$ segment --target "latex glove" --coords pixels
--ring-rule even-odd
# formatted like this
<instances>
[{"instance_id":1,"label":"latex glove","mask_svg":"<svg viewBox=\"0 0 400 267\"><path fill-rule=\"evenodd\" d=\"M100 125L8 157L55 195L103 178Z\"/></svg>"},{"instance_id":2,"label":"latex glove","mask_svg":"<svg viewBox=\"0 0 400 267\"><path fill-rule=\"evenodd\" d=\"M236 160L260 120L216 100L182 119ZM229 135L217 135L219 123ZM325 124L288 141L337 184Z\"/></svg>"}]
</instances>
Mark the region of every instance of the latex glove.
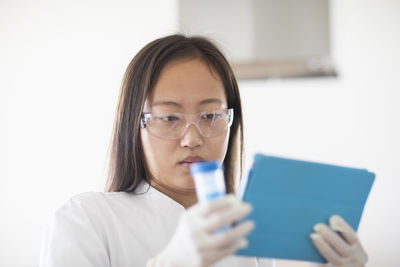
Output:
<instances>
[{"instance_id":1,"label":"latex glove","mask_svg":"<svg viewBox=\"0 0 400 267\"><path fill-rule=\"evenodd\" d=\"M317 232L310 235L313 243L322 256L328 261L328 266L353 267L365 266L368 259L366 252L363 249L356 234L350 225L341 217L337 215L330 216L329 227L326 225L321 223L314 226L314 231ZM339 231L343 238L337 233Z\"/></svg>"},{"instance_id":2,"label":"latex glove","mask_svg":"<svg viewBox=\"0 0 400 267\"><path fill-rule=\"evenodd\" d=\"M227 231L214 233L214 231L241 219L250 213L251 209L250 205L244 203L231 194L227 196L206 204L197 204L189 208L185 214L181 217L177 228L171 240L165 249L161 253L148 263L148 266L208 266L216 262L233 253L248 242L244 238L253 228L255 224L251 221L246 221L228 229Z\"/></svg>"}]
</instances>

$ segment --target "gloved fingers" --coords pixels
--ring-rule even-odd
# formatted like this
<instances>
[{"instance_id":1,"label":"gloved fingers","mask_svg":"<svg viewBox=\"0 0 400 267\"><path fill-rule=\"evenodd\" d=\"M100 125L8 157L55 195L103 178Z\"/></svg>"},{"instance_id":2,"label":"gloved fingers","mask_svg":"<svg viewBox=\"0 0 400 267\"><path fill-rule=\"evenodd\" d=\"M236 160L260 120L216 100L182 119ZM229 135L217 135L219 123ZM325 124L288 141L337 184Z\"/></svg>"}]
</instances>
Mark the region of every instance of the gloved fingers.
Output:
<instances>
[{"instance_id":1,"label":"gloved fingers","mask_svg":"<svg viewBox=\"0 0 400 267\"><path fill-rule=\"evenodd\" d=\"M340 265L344 262L343 261L342 257L327 243L321 235L316 233L311 233L310 237L313 243L316 248L325 259L330 263L334 265Z\"/></svg>"},{"instance_id":2,"label":"gloved fingers","mask_svg":"<svg viewBox=\"0 0 400 267\"><path fill-rule=\"evenodd\" d=\"M333 230L340 232L348 243L348 244L352 245L359 242L358 239L357 235L353 229L341 216L337 215L332 215L329 220L330 226Z\"/></svg>"},{"instance_id":3,"label":"gloved fingers","mask_svg":"<svg viewBox=\"0 0 400 267\"><path fill-rule=\"evenodd\" d=\"M229 194L225 196L217 199L205 204L199 204L195 205L188 209L189 212L189 210L193 210L193 212L197 212L202 216L207 216L220 210L223 210L232 206L232 205L236 205L241 202L237 197L232 194Z\"/></svg>"},{"instance_id":4,"label":"gloved fingers","mask_svg":"<svg viewBox=\"0 0 400 267\"><path fill-rule=\"evenodd\" d=\"M219 228L223 226L229 225L236 221L240 220L250 213L252 209L250 205L239 201L222 210L220 210L211 214L205 218L205 223L206 231L212 232Z\"/></svg>"},{"instance_id":5,"label":"gloved fingers","mask_svg":"<svg viewBox=\"0 0 400 267\"><path fill-rule=\"evenodd\" d=\"M247 240L245 239L241 239L221 249L213 249L207 252L206 257L207 257L206 261L209 262L215 262L227 256L231 255L236 252L239 248L243 248L248 245L247 244Z\"/></svg>"},{"instance_id":6,"label":"gloved fingers","mask_svg":"<svg viewBox=\"0 0 400 267\"><path fill-rule=\"evenodd\" d=\"M247 239L242 238L233 243L229 246L226 247L222 249L221 254L222 255L227 256L232 254L236 252L238 249L247 247L248 243Z\"/></svg>"},{"instance_id":7,"label":"gloved fingers","mask_svg":"<svg viewBox=\"0 0 400 267\"><path fill-rule=\"evenodd\" d=\"M351 248L349 244L335 232L325 224L319 223L314 226L314 231L322 237L339 255L345 257L349 256L351 253Z\"/></svg>"},{"instance_id":8,"label":"gloved fingers","mask_svg":"<svg viewBox=\"0 0 400 267\"><path fill-rule=\"evenodd\" d=\"M229 228L229 230L212 235L211 234L208 243L213 247L220 250L224 250L232 246L237 243L250 233L253 230L254 226L254 222L252 221L245 221L233 227Z\"/></svg>"}]
</instances>

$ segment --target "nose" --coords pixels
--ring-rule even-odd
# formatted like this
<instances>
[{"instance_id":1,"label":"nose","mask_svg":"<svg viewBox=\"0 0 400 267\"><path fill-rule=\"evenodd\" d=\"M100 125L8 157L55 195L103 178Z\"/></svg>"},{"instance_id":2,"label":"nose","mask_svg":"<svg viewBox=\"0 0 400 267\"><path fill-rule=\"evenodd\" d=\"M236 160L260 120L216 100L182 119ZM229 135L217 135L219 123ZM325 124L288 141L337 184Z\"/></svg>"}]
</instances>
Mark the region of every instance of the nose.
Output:
<instances>
[{"instance_id":1,"label":"nose","mask_svg":"<svg viewBox=\"0 0 400 267\"><path fill-rule=\"evenodd\" d=\"M189 125L180 141L180 144L182 147L195 148L200 146L203 145L203 137L197 128L198 127L194 124L190 124L192 125Z\"/></svg>"}]
</instances>

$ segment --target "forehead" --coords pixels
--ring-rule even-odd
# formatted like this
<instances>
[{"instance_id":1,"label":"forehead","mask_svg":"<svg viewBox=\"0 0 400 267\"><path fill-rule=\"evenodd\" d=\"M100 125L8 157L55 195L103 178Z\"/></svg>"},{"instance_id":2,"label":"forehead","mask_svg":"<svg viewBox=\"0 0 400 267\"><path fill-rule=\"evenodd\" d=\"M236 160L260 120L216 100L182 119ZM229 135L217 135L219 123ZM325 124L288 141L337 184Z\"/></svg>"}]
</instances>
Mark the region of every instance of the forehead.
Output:
<instances>
[{"instance_id":1,"label":"forehead","mask_svg":"<svg viewBox=\"0 0 400 267\"><path fill-rule=\"evenodd\" d=\"M228 105L227 104L225 92L222 82L217 73L213 72L204 62L198 59L193 59L189 60L181 60L168 63L161 72L157 82L148 99L147 104L151 107L168 103L175 103L184 108L208 104L218 104L224 106Z\"/></svg>"}]
</instances>

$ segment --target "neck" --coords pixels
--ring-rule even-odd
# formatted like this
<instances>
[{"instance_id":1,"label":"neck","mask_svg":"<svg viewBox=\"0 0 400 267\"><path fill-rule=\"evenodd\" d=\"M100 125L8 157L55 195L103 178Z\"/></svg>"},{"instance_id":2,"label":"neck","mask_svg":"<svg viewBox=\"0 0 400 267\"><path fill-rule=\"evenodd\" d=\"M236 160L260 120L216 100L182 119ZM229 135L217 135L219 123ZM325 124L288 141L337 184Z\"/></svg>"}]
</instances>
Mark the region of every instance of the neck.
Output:
<instances>
[{"instance_id":1,"label":"neck","mask_svg":"<svg viewBox=\"0 0 400 267\"><path fill-rule=\"evenodd\" d=\"M166 195L180 204L186 209L198 202L197 201L197 197L196 194L195 189L177 189L170 186L164 184L159 181L158 181L153 178L150 182L150 185L156 189L157 190Z\"/></svg>"}]
</instances>

